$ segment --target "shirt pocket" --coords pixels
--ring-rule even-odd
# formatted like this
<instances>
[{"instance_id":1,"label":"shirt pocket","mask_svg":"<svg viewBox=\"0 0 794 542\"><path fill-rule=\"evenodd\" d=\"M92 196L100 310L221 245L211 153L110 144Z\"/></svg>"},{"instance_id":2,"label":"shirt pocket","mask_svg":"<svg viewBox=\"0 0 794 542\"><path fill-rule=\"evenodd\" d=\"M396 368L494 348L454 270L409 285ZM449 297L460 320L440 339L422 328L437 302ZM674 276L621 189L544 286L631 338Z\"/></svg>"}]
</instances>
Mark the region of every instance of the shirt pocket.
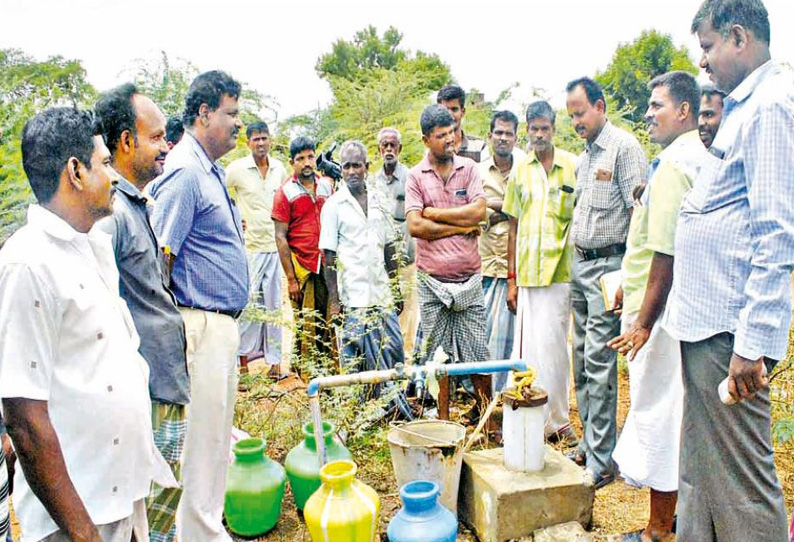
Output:
<instances>
[{"instance_id":1,"label":"shirt pocket","mask_svg":"<svg viewBox=\"0 0 794 542\"><path fill-rule=\"evenodd\" d=\"M548 195L548 203L547 212L549 215L562 222L568 222L572 220L575 200L575 194L564 191L561 187L554 186L549 188Z\"/></svg>"},{"instance_id":2,"label":"shirt pocket","mask_svg":"<svg viewBox=\"0 0 794 542\"><path fill-rule=\"evenodd\" d=\"M600 209L610 209L614 206L615 192L613 188L614 183L613 180L605 181L594 179L591 189L591 206Z\"/></svg>"}]
</instances>

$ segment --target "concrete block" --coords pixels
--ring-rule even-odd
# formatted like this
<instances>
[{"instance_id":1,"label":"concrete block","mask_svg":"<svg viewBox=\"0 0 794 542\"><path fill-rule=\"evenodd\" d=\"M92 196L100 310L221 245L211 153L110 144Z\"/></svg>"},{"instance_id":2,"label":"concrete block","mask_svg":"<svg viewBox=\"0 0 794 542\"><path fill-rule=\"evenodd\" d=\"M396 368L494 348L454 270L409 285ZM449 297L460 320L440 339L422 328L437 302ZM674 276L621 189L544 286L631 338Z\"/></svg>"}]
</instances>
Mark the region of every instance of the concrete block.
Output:
<instances>
[{"instance_id":1,"label":"concrete block","mask_svg":"<svg viewBox=\"0 0 794 542\"><path fill-rule=\"evenodd\" d=\"M481 542L501 542L526 536L541 528L574 521L585 527L591 522L595 492L592 477L561 453L546 445L545 466L541 472L525 473L507 470L503 463L503 449L499 448L464 454L461 478L458 509L461 519L475 531Z\"/></svg>"}]
</instances>

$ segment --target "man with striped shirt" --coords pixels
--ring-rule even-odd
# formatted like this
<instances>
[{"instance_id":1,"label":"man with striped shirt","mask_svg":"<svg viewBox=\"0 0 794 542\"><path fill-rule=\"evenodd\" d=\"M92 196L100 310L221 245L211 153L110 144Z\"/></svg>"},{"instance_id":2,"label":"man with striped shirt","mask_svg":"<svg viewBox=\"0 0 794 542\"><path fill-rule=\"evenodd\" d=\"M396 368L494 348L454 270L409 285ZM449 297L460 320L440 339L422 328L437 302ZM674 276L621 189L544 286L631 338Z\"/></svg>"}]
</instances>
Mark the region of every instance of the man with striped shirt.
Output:
<instances>
[{"instance_id":1,"label":"man with striped shirt","mask_svg":"<svg viewBox=\"0 0 794 542\"><path fill-rule=\"evenodd\" d=\"M791 71L770 60L770 30L768 14L760 0L705 0L692 22L691 31L697 34L703 53L700 64L717 88L726 93L722 122L692 189L683 200L676 229L673 286L664 326L681 344L685 393L680 461L678 539L684 541L786 541L786 513L781 486L776 474L771 436L770 399L764 364L768 371L786 354L791 313L791 274L794 267L794 83ZM723 405L716 388L727 377L730 396L739 404Z\"/></svg>"}]
</instances>

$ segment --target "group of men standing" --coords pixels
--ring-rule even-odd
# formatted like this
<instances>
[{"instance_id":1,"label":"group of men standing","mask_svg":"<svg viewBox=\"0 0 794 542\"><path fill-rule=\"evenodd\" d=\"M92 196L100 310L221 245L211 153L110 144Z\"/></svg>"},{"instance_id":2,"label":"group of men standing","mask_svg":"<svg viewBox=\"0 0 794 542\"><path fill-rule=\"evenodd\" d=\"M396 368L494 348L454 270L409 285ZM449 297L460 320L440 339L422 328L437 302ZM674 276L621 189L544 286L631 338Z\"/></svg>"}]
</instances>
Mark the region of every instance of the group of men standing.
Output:
<instances>
[{"instance_id":1,"label":"group of men standing","mask_svg":"<svg viewBox=\"0 0 794 542\"><path fill-rule=\"evenodd\" d=\"M36 198L25 225L0 251L0 388L4 417L19 461L13 501L25 541L229 541L222 524L223 493L238 373L252 359L265 358L271 378L281 378L281 328L275 320L237 322L248 301L271 313L280 308L282 274L300 326L295 349L301 356L338 353L343 369L391 368L415 350L414 363L426 363L439 346L455 362L517 357L534 366L549 397L545 410L547 439L577 445L571 458L589 471L599 489L621 474L630 484L652 488L648 526L622 537L627 542L671 539L676 508L678 540L784 540L786 514L773 460L767 375L787 351L794 240L791 172L794 168L794 97L791 75L769 59L769 19L761 0L706 0L691 25L703 48L702 65L717 87L701 90L690 73L672 72L653 78L646 117L650 139L663 149L649 164L638 140L606 119L607 100L596 81L577 78L566 87L566 110L586 148L580 158L554 146L556 111L545 101L532 102L526 110L527 153L517 147L519 119L507 110L493 113L487 142L462 131L466 94L457 86L445 86L419 119L426 155L411 169L400 163L401 133L387 126L377 136L383 167L372 177L365 145L349 140L341 146L339 183L317 173L315 141L301 136L289 143L291 175L270 152L270 130L263 121L246 126L249 155L223 169L217 161L237 145L240 84L222 71L203 72L189 86L179 135L152 101L129 83L102 95L93 114L66 108L49 109L30 120L22 133L23 164ZM631 408L619 439L617 430L617 352L628 357ZM573 373L582 432L580 441L570 425L568 335L573 314ZM486 398L506 384L475 374L466 386ZM618 272L622 280L614 299L605 298L605 276ZM727 376L733 406L722 404L716 388ZM0 478L0 533L7 524L2 498L7 486Z\"/></svg>"}]
</instances>

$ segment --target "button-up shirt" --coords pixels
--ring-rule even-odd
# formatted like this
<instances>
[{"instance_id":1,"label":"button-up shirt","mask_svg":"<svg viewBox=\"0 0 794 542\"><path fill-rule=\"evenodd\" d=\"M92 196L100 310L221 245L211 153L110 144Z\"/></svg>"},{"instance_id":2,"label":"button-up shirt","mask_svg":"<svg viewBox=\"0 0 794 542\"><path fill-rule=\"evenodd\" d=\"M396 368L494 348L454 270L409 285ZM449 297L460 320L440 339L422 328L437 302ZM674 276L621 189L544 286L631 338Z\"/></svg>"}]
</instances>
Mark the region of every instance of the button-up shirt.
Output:
<instances>
[{"instance_id":1,"label":"button-up shirt","mask_svg":"<svg viewBox=\"0 0 794 542\"><path fill-rule=\"evenodd\" d=\"M28 223L9 239L0 254L0 397L47 401L49 418L57 436L69 476L94 523L106 525L132 515L134 502L146 497L157 468L169 470L153 444L148 386L148 366L138 352L139 341L132 318L118 291L119 280L109 235L95 228L90 234L79 233L55 214L34 204L28 210ZM39 540L59 529L28 484L21 469L16 470L14 506L25 542Z\"/></svg>"},{"instance_id":2,"label":"button-up shirt","mask_svg":"<svg viewBox=\"0 0 794 542\"><path fill-rule=\"evenodd\" d=\"M344 182L336 193L329 198L322 209L321 218L322 225L319 246L321 250L328 250L337 252L337 264L340 302L343 306L353 308L386 307L391 304L391 294L388 274L385 267L384 250L385 246L394 242L395 234L390 218L389 211L383 207L381 199L371 191L367 190L367 213L365 213Z\"/></svg>"},{"instance_id":3,"label":"button-up shirt","mask_svg":"<svg viewBox=\"0 0 794 542\"><path fill-rule=\"evenodd\" d=\"M507 278L507 254L509 223L506 219L492 226L487 226L484 232L479 237L479 248L482 264L482 275L488 277ZM507 180L516 167L527 156L522 150L516 147L512 152L513 158L511 168L504 176L496 165L492 156L477 166L483 181L483 189L487 199L496 199L504 201ZM489 207L486 210L486 220L490 220L495 211Z\"/></svg>"},{"instance_id":4,"label":"button-up shirt","mask_svg":"<svg viewBox=\"0 0 794 542\"><path fill-rule=\"evenodd\" d=\"M414 262L415 256L415 242L408 232L405 211L405 185L409 169L403 164L398 162L392 175L387 175L383 167L378 171L374 178L374 187L384 196L386 205L395 223L395 227L399 237L397 241L401 249L404 262L409 264Z\"/></svg>"},{"instance_id":5,"label":"button-up shirt","mask_svg":"<svg viewBox=\"0 0 794 542\"><path fill-rule=\"evenodd\" d=\"M641 146L634 136L607 121L593 143L587 143L585 151L580 157L577 190L577 204L573 223L572 238L575 245L588 250L626 242L633 200L632 191L637 184L646 179L647 161Z\"/></svg>"},{"instance_id":6,"label":"button-up shirt","mask_svg":"<svg viewBox=\"0 0 794 542\"><path fill-rule=\"evenodd\" d=\"M734 351L745 358L756 359L765 356L780 360L786 355L791 314L791 275L794 264L794 83L791 70L769 61L752 72L725 98L722 123L693 187L682 203L675 239L674 283L665 326L676 339L689 342L700 341L722 332L735 333Z\"/></svg>"},{"instance_id":7,"label":"button-up shirt","mask_svg":"<svg viewBox=\"0 0 794 542\"><path fill-rule=\"evenodd\" d=\"M577 156L558 148L554 148L553 164L548 174L532 150L516 167L508 182L502 211L518 220L516 255L516 285L522 287L544 287L554 283L570 282L572 247L569 242L575 200Z\"/></svg>"},{"instance_id":8,"label":"button-up shirt","mask_svg":"<svg viewBox=\"0 0 794 542\"><path fill-rule=\"evenodd\" d=\"M640 311L645 294L654 252L674 257L674 243L677 220L682 198L691 188L707 152L698 135L697 129L680 135L653 160L649 169L649 181L640 201L635 203L627 240L627 250L622 262L623 310L625 314L635 314Z\"/></svg>"},{"instance_id":9,"label":"button-up shirt","mask_svg":"<svg viewBox=\"0 0 794 542\"><path fill-rule=\"evenodd\" d=\"M168 246L175 257L171 278L171 285L179 305L205 310L234 312L243 310L248 301L248 269L240 214L229 196L224 181L225 173L219 164L213 163L199 143L190 133L186 132L183 138L167 155L164 174L153 182L150 191L156 202L152 216L152 225L161 247Z\"/></svg>"},{"instance_id":10,"label":"button-up shirt","mask_svg":"<svg viewBox=\"0 0 794 542\"><path fill-rule=\"evenodd\" d=\"M140 352L150 367L149 385L150 397L160 402L186 405L189 401L189 377L186 361L186 346L183 320L177 308L175 298L169 289L162 253L158 248L156 239L148 221L147 200L135 186L121 178L116 188L113 215L98 222L96 226L111 235L115 257L120 276L119 290L121 296L127 303L141 341Z\"/></svg>"},{"instance_id":11,"label":"button-up shirt","mask_svg":"<svg viewBox=\"0 0 794 542\"><path fill-rule=\"evenodd\" d=\"M320 217L323 205L333 192L333 188L329 179L325 177L316 177L314 194L306 190L294 174L293 177L281 186L276 192L273 205L272 218L287 225L287 241L291 251L301 266L314 273L319 273L322 265L322 255L318 246L320 237L321 223Z\"/></svg>"},{"instance_id":12,"label":"button-up shirt","mask_svg":"<svg viewBox=\"0 0 794 542\"><path fill-rule=\"evenodd\" d=\"M485 197L480 176L475 161L455 155L453 159L453 167L449 178L446 182L434 171L427 156L416 166L409 171L406 183L406 214L415 211L421 212L425 207L448 208L463 206ZM435 240L416 239L416 261L418 269L438 279L450 281L464 281L481 270L481 261L476 237L468 235L455 235Z\"/></svg>"},{"instance_id":13,"label":"button-up shirt","mask_svg":"<svg viewBox=\"0 0 794 542\"><path fill-rule=\"evenodd\" d=\"M242 217L246 222L245 241L247 250L252 253L260 253L277 252L274 223L271 217L275 192L287 178L287 172L282 162L271 156L267 157L269 166L266 177L262 177L261 171L255 162L251 154L233 162L227 168L226 179L227 187L233 191L240 209Z\"/></svg>"}]
</instances>

